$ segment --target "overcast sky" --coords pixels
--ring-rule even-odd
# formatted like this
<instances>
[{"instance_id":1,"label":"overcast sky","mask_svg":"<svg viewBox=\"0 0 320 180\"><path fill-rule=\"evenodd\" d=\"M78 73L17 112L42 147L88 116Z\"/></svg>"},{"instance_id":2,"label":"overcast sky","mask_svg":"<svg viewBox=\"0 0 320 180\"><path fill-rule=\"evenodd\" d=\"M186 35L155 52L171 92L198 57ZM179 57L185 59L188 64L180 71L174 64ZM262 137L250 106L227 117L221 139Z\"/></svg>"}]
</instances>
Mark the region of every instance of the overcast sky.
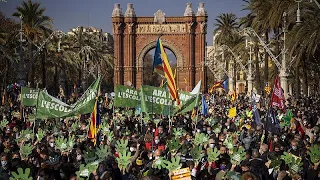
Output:
<instances>
[{"instance_id":1,"label":"overcast sky","mask_svg":"<svg viewBox=\"0 0 320 180\"><path fill-rule=\"evenodd\" d=\"M59 29L66 32L70 30L71 28L79 26L93 26L102 29L107 32L112 33L111 14L115 3L120 3L123 13L124 13L127 7L127 3L133 3L134 8L137 16L152 16L159 8L168 16L183 16L186 5L187 2L191 2L193 10L196 12L200 1L205 3L205 7L208 13L208 22L207 41L208 45L212 45L212 33L214 29L215 18L222 13L227 13L231 12L240 17L245 16L246 12L242 11L243 5L244 4L242 0L203 0L201 1L195 0L124 0L49 0L38 0L46 10L45 14L54 19L54 29ZM8 17L12 15L18 5L21 4L22 0L7 0L7 3L0 1L0 10L5 13Z\"/></svg>"}]
</instances>

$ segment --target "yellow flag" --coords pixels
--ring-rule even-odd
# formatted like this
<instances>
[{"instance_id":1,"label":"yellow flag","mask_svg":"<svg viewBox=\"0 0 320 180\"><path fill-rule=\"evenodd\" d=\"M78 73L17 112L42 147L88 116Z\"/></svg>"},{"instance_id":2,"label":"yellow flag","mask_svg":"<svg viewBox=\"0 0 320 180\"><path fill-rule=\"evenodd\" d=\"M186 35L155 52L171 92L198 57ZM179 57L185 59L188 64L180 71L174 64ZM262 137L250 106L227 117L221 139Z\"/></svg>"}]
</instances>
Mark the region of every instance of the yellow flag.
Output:
<instances>
[{"instance_id":1,"label":"yellow flag","mask_svg":"<svg viewBox=\"0 0 320 180\"><path fill-rule=\"evenodd\" d=\"M236 116L236 107L234 107L229 110L229 116L228 114L229 118L232 118Z\"/></svg>"}]
</instances>

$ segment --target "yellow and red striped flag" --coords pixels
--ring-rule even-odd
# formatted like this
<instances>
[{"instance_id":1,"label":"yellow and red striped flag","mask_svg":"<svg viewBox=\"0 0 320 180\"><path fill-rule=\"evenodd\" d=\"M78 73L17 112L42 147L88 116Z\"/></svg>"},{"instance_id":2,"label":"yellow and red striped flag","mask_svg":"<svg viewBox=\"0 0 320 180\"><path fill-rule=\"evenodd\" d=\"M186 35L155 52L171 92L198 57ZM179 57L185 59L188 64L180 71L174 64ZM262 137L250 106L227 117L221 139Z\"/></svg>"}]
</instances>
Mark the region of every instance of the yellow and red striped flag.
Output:
<instances>
[{"instance_id":1,"label":"yellow and red striped flag","mask_svg":"<svg viewBox=\"0 0 320 180\"><path fill-rule=\"evenodd\" d=\"M176 101L179 106L180 104L180 102L178 94L177 87L175 80L175 78L172 72L172 70L169 63L167 55L163 46L160 38L158 38L158 39L155 51L153 63L153 71L157 70L162 71L164 72L165 78L166 78L168 87L172 100Z\"/></svg>"},{"instance_id":2,"label":"yellow and red striped flag","mask_svg":"<svg viewBox=\"0 0 320 180\"><path fill-rule=\"evenodd\" d=\"M193 108L191 116L191 119L194 119L196 116L196 112L195 108Z\"/></svg>"},{"instance_id":3,"label":"yellow and red striped flag","mask_svg":"<svg viewBox=\"0 0 320 180\"><path fill-rule=\"evenodd\" d=\"M231 96L231 101L234 102L235 101L237 97L236 90L234 90Z\"/></svg>"},{"instance_id":4,"label":"yellow and red striped flag","mask_svg":"<svg viewBox=\"0 0 320 180\"><path fill-rule=\"evenodd\" d=\"M91 138L94 143L95 146L96 144L97 138L97 134L99 127L101 123L101 119L98 107L98 103L96 100L95 104L91 117L90 125L89 130L88 137L90 140Z\"/></svg>"}]
</instances>

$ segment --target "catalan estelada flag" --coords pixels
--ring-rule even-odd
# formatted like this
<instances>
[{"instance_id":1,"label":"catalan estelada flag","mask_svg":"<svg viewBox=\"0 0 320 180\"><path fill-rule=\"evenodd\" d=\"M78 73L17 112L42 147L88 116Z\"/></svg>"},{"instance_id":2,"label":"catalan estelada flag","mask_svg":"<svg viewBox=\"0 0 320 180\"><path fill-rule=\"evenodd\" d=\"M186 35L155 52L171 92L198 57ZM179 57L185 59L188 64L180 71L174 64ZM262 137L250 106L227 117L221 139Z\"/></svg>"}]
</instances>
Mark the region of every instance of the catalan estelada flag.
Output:
<instances>
[{"instance_id":1,"label":"catalan estelada flag","mask_svg":"<svg viewBox=\"0 0 320 180\"><path fill-rule=\"evenodd\" d=\"M101 123L101 119L99 110L98 105L98 101L96 101L91 117L90 127L89 129L88 138L92 139L92 142L93 140L94 144L96 144L97 138L97 133Z\"/></svg>"},{"instance_id":2,"label":"catalan estelada flag","mask_svg":"<svg viewBox=\"0 0 320 180\"><path fill-rule=\"evenodd\" d=\"M177 88L174 76L168 60L167 55L163 46L160 38L158 38L158 39L155 51L153 63L153 71L160 71L164 72L165 77L167 81L167 84L172 100L177 101L177 104L180 105L180 102L177 90Z\"/></svg>"}]
</instances>

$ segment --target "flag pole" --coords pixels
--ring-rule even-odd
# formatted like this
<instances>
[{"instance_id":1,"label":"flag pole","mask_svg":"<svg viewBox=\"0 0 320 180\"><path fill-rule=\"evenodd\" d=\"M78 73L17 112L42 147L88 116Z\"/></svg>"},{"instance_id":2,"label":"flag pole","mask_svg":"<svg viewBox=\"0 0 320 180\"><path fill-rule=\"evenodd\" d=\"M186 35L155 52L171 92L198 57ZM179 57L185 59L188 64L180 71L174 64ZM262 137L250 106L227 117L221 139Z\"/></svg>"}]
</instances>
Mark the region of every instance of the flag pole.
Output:
<instances>
[{"instance_id":1,"label":"flag pole","mask_svg":"<svg viewBox=\"0 0 320 180\"><path fill-rule=\"evenodd\" d=\"M171 129L172 122L171 121L171 117L170 112L171 114L170 109L171 109L169 105L169 116L168 114L169 120L169 129Z\"/></svg>"},{"instance_id":2,"label":"flag pole","mask_svg":"<svg viewBox=\"0 0 320 180\"><path fill-rule=\"evenodd\" d=\"M197 125L198 120L198 116L199 110L198 112L198 107L195 109L197 110L195 124L195 130Z\"/></svg>"}]
</instances>

